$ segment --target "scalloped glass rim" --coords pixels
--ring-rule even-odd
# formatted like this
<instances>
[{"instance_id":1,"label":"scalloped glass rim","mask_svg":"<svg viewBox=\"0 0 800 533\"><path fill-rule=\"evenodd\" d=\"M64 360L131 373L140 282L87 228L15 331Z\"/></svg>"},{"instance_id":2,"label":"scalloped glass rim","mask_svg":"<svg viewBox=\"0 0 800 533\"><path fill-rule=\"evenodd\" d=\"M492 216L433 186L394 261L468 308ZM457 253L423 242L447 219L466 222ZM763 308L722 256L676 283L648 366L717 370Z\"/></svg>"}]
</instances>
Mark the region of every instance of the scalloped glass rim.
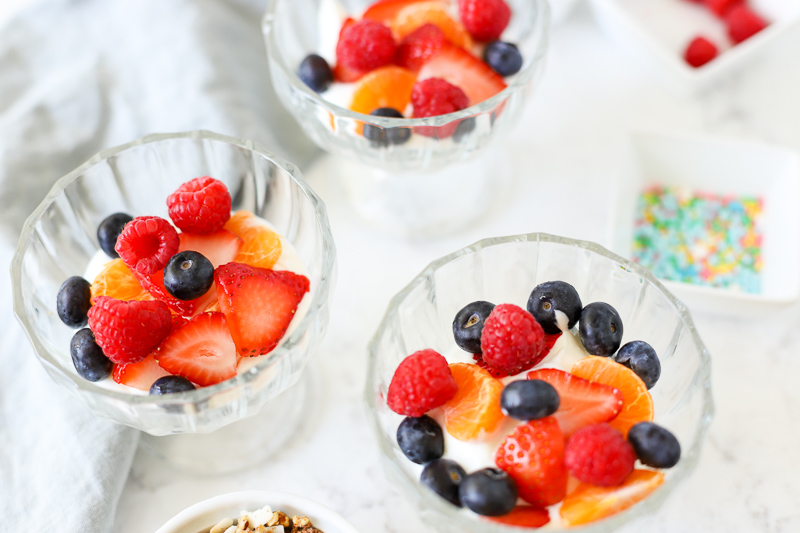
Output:
<instances>
[{"instance_id":1,"label":"scalloped glass rim","mask_svg":"<svg viewBox=\"0 0 800 533\"><path fill-rule=\"evenodd\" d=\"M432 262L400 292L393 297L383 318L368 346L368 363L367 382L364 391L370 425L381 449L384 467L390 470L394 479L400 480L406 492L424 500L426 505L471 533L504 533L519 532L521 528L480 521L438 498L430 498L426 488L394 459L395 442L387 438L382 432L376 411L376 397L373 385L376 373L377 347L381 338L396 314L401 302L418 286L431 280L438 269L458 258L496 245L513 242L551 242L580 248L608 258L618 263L620 267L643 277L669 300L678 312L682 323L690 333L693 341L697 347L701 363L692 380L701 382L703 389L703 415L695 431L695 445L683 452L681 460L671 471L661 488L643 501L625 511L591 524L564 528L563 531L578 531L590 533L608 533L628 522L658 509L673 489L696 467L703 441L714 412L714 405L710 387L710 355L700 337L688 310L650 271L641 266L631 262L593 242L566 238L544 233L531 233L519 235L484 239Z\"/></svg>"},{"instance_id":2,"label":"scalloped glass rim","mask_svg":"<svg viewBox=\"0 0 800 533\"><path fill-rule=\"evenodd\" d=\"M101 151L84 163L57 181L44 199L25 222L11 266L13 290L14 313L21 324L41 361L71 380L78 389L136 405L180 406L199 405L213 395L235 389L252 381L262 372L269 368L297 345L298 341L309 327L329 297L331 276L335 261L335 247L329 225L326 207L322 201L306 183L295 165L269 151L262 145L255 141L227 136L204 130L196 130L182 133L151 134L128 143ZM299 325L286 340L267 357L245 373L215 385L187 392L174 399L163 396L136 395L122 393L103 388L74 374L63 372L52 356L34 334L24 309L22 291L20 282L22 261L30 244L30 237L36 224L48 208L65 189L89 168L115 155L134 147L162 141L177 139L196 139L223 142L251 151L271 161L284 170L299 187L313 206L323 237L323 276L308 310Z\"/></svg>"},{"instance_id":3,"label":"scalloped glass rim","mask_svg":"<svg viewBox=\"0 0 800 533\"><path fill-rule=\"evenodd\" d=\"M454 113L421 119L399 119L378 117L355 112L328 102L299 79L294 68L289 67L282 56L272 53L279 48L275 40L275 32L271 31L275 18L276 7L282 0L273 0L262 18L262 30L269 44L267 53L277 64L291 83L293 88L334 116L356 120L383 128L430 126L439 127L476 115L491 111L514 94L526 89L536 71L536 67L544 60L549 41L551 9L547 0L529 0L536 4L534 12L537 17L544 17L544 22L541 26L541 43L535 55L527 60L510 85L498 94L473 106ZM537 27L534 22L531 32Z\"/></svg>"}]
</instances>

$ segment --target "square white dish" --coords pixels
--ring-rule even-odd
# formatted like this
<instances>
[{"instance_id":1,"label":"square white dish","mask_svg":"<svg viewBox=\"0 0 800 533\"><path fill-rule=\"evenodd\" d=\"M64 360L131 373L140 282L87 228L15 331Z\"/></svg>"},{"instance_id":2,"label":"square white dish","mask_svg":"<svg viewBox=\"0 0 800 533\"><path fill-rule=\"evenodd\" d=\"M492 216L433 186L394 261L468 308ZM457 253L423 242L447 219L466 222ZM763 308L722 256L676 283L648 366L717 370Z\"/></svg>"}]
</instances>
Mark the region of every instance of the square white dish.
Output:
<instances>
[{"instance_id":1,"label":"square white dish","mask_svg":"<svg viewBox=\"0 0 800 533\"><path fill-rule=\"evenodd\" d=\"M734 47L727 35L725 23L702 5L685 0L589 0L595 17L603 32L644 68L649 71L674 90L684 93L698 92L714 84L745 65L764 51L770 49L789 31L800 28L800 3L796 0L749 0L749 5L770 23L769 27ZM691 67L683 59L684 51L692 39L701 35L707 37L716 45L720 52L716 58L700 68Z\"/></svg>"},{"instance_id":2,"label":"square white dish","mask_svg":"<svg viewBox=\"0 0 800 533\"><path fill-rule=\"evenodd\" d=\"M762 249L761 291L757 295L732 289L711 287L687 283L662 280L692 311L698 311L749 316L761 312L766 313L784 308L797 301L800 296L800 155L792 150L760 143L689 134L644 132L632 134L613 196L611 233L608 243L610 250L631 259L637 199L643 190L654 185L685 187L697 191L727 195L761 197L764 203L761 225L763 238Z\"/></svg>"}]
</instances>

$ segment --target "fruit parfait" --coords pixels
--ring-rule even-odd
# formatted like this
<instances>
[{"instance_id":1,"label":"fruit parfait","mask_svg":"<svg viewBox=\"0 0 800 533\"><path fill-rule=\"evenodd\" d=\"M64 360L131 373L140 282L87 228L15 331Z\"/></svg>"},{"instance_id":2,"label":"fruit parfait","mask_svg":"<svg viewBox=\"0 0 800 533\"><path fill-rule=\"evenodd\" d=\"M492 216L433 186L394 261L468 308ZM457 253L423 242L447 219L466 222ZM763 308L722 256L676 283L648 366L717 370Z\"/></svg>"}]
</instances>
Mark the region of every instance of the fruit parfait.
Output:
<instances>
[{"instance_id":1,"label":"fruit parfait","mask_svg":"<svg viewBox=\"0 0 800 533\"><path fill-rule=\"evenodd\" d=\"M598 247L554 237L534 235L485 242L436 262L397 298L371 345L372 366L368 397L374 405L376 427L391 460L417 500L459 520L451 530L500 531L504 526L563 528L624 522L630 508L647 510L649 501L657 502L671 481L691 467L711 409L707 390L692 381L708 376L707 356L698 340L685 334L694 330L683 308L651 277ZM410 332L409 317L429 322L421 331ZM424 303L415 297L422 285L429 296ZM388 331L402 334L402 342L387 340Z\"/></svg>"}]
</instances>

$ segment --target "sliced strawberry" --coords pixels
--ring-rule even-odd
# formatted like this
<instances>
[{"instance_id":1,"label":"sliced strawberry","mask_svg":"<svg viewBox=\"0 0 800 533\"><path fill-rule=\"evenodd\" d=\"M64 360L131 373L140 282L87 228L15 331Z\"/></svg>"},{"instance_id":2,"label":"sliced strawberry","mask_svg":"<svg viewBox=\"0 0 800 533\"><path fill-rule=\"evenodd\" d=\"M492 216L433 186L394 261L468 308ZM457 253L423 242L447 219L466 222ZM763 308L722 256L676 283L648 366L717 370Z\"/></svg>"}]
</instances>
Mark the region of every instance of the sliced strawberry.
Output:
<instances>
[{"instance_id":1,"label":"sliced strawberry","mask_svg":"<svg viewBox=\"0 0 800 533\"><path fill-rule=\"evenodd\" d=\"M201 313L182 326L170 333L162 343L156 355L159 365L170 373L184 377L201 386L210 386L235 376L237 361L236 348L231 337L225 317L222 313Z\"/></svg>"},{"instance_id":2,"label":"sliced strawberry","mask_svg":"<svg viewBox=\"0 0 800 533\"><path fill-rule=\"evenodd\" d=\"M136 363L128 364L115 364L112 373L113 380L117 383L145 391L149 391L153 383L160 378L171 374L158 365L153 352L144 359Z\"/></svg>"},{"instance_id":3,"label":"sliced strawberry","mask_svg":"<svg viewBox=\"0 0 800 533\"><path fill-rule=\"evenodd\" d=\"M413 4L428 1L435 1L447 5L449 0L378 0L369 7L363 14L363 18L381 22L388 23L395 19L399 12L404 8Z\"/></svg>"},{"instance_id":4,"label":"sliced strawberry","mask_svg":"<svg viewBox=\"0 0 800 533\"><path fill-rule=\"evenodd\" d=\"M180 240L179 252L190 251L188 250L199 252L209 260L215 268L234 259L243 245L243 240L233 233L224 229L212 233L204 234L197 234L183 233L179 234Z\"/></svg>"},{"instance_id":5,"label":"sliced strawberry","mask_svg":"<svg viewBox=\"0 0 800 533\"><path fill-rule=\"evenodd\" d=\"M546 368L532 371L527 374L527 379L536 379L548 382L556 389L560 399L559 409L552 415L558 422L565 439L570 437L574 432L583 427L592 424L610 421L619 414L623 406L623 396L620 390L603 384L591 382L587 380L557 369Z\"/></svg>"},{"instance_id":6,"label":"sliced strawberry","mask_svg":"<svg viewBox=\"0 0 800 533\"><path fill-rule=\"evenodd\" d=\"M503 516L491 517L490 519L496 522L519 527L534 528L542 527L550 522L549 513L547 509L540 509L532 506L522 505L518 505L509 513Z\"/></svg>"},{"instance_id":7,"label":"sliced strawberry","mask_svg":"<svg viewBox=\"0 0 800 533\"><path fill-rule=\"evenodd\" d=\"M274 271L237 263L229 263L218 268L215 272L215 282L221 310L226 316L232 337L240 354L244 356L253 356L265 354L274 349L285 333L303 296L309 291L309 280L304 276L287 271Z\"/></svg>"},{"instance_id":8,"label":"sliced strawberry","mask_svg":"<svg viewBox=\"0 0 800 533\"><path fill-rule=\"evenodd\" d=\"M163 284L163 269L154 274L147 276L142 276L137 274L137 278L142 287L148 291L155 299L162 301L174 312L185 317L190 317L195 315L213 303L216 296L213 286L206 294L199 298L194 300L186 301L179 300L168 293Z\"/></svg>"},{"instance_id":9,"label":"sliced strawberry","mask_svg":"<svg viewBox=\"0 0 800 533\"><path fill-rule=\"evenodd\" d=\"M456 46L446 43L440 52L429 59L421 68L418 75L418 80L424 80L428 78L441 78L461 88L467 95L470 101L470 106L475 105L497 94L507 87L505 81L485 63L468 52Z\"/></svg>"}]
</instances>

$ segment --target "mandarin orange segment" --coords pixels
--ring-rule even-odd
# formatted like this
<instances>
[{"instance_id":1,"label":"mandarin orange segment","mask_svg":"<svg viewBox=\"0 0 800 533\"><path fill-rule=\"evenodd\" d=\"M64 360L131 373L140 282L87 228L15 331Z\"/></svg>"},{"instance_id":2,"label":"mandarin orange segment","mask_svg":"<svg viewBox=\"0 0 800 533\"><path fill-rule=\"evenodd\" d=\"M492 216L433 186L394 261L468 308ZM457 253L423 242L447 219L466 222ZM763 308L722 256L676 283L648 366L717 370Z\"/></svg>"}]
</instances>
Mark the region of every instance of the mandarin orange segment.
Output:
<instances>
[{"instance_id":1,"label":"mandarin orange segment","mask_svg":"<svg viewBox=\"0 0 800 533\"><path fill-rule=\"evenodd\" d=\"M401 41L406 36L424 24L432 23L441 29L448 41L457 46L471 51L473 44L471 36L460 22L451 17L445 5L436 1L430 1L412 4L400 10L390 26L397 42Z\"/></svg>"},{"instance_id":2,"label":"mandarin orange segment","mask_svg":"<svg viewBox=\"0 0 800 533\"><path fill-rule=\"evenodd\" d=\"M619 389L623 397L623 407L619 414L608 423L626 436L630 428L637 423L645 421L652 421L654 417L654 406L652 398L646 386L636 373L624 366L606 357L591 356L574 363L570 374L598 383L604 384Z\"/></svg>"},{"instance_id":3,"label":"mandarin orange segment","mask_svg":"<svg viewBox=\"0 0 800 533\"><path fill-rule=\"evenodd\" d=\"M376 69L365 76L357 83L350 105L350 110L368 115L377 108L386 107L392 107L402 113L411 101L411 95L416 79L414 73L404 68L396 66L387 66Z\"/></svg>"},{"instance_id":4,"label":"mandarin orange segment","mask_svg":"<svg viewBox=\"0 0 800 533\"><path fill-rule=\"evenodd\" d=\"M576 526L605 518L627 509L647 497L663 483L664 475L658 472L646 470L634 470L625 480L622 485L611 487L601 487L586 483L580 483L576 489L567 495L562 504L560 513L563 523L567 526Z\"/></svg>"},{"instance_id":5,"label":"mandarin orange segment","mask_svg":"<svg viewBox=\"0 0 800 533\"><path fill-rule=\"evenodd\" d=\"M91 300L93 303L98 296L107 296L119 300L129 301L133 300L143 301L155 299L140 284L130 269L126 266L122 260L118 258L109 262L97 276L91 286Z\"/></svg>"},{"instance_id":6,"label":"mandarin orange segment","mask_svg":"<svg viewBox=\"0 0 800 533\"><path fill-rule=\"evenodd\" d=\"M476 440L495 431L505 417L500 408L500 399L504 386L500 381L492 376L488 371L473 364L463 363L454 363L449 366L458 387L456 395L442 407L445 417L445 426L447 430L454 438L464 441Z\"/></svg>"},{"instance_id":7,"label":"mandarin orange segment","mask_svg":"<svg viewBox=\"0 0 800 533\"><path fill-rule=\"evenodd\" d=\"M241 210L234 213L223 228L242 238L243 244L234 261L261 268L271 269L281 256L282 248L280 236L266 226L250 211Z\"/></svg>"}]
</instances>

